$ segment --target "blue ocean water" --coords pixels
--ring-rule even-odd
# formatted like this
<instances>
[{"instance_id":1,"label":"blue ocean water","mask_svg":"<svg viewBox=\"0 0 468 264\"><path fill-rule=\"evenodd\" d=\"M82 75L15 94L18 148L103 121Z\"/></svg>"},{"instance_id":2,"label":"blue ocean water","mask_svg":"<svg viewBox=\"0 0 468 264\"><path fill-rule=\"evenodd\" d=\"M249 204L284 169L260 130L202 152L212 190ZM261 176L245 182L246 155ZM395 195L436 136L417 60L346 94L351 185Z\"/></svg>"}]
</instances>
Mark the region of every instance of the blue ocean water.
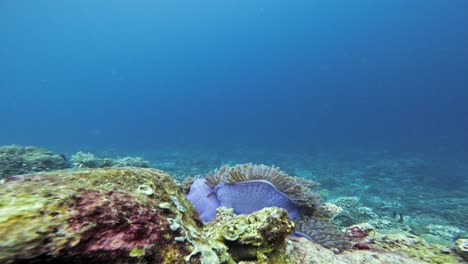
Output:
<instances>
[{"instance_id":1,"label":"blue ocean water","mask_svg":"<svg viewBox=\"0 0 468 264\"><path fill-rule=\"evenodd\" d=\"M468 172L468 3L464 0L440 1L436 0L348 1L333 0L281 1L272 0L244 1L229 0L175 1L150 0L134 1L115 0L111 1L5 1L0 2L0 145L16 144L42 146L67 154L82 150L94 152L131 153L141 155L160 166L190 168L197 164L205 172L225 162L254 162L281 165L286 171L306 177L319 177L328 189L356 175L380 188L386 185L385 177L403 186L404 191L415 192L416 185L436 187L445 192L466 187ZM346 163L350 172L381 161L394 164L384 176L368 168L365 176L340 172ZM410 180L397 168L412 169L414 163L418 170ZM460 192L457 197L466 198L466 193Z\"/></svg>"},{"instance_id":2,"label":"blue ocean water","mask_svg":"<svg viewBox=\"0 0 468 264\"><path fill-rule=\"evenodd\" d=\"M342 1L159 1L139 1L135 3L119 1L32 1L2 1L0 8L0 25L2 40L0 44L1 129L0 143L80 146L84 144L96 146L146 147L170 144L191 144L219 146L246 144L264 147L308 148L318 145L373 145L399 148L453 146L466 150L468 129L466 100L468 96L468 29L467 2L462 0L446 1Z\"/></svg>"},{"instance_id":3,"label":"blue ocean water","mask_svg":"<svg viewBox=\"0 0 468 264\"><path fill-rule=\"evenodd\" d=\"M463 0L367 1L183 1L83 1L1 1L0 6L0 123L0 145L14 144L43 146L60 152L112 150L142 153L165 149L169 152L192 151L215 153L222 163L231 152L239 160L291 165L294 157L327 152L341 153L349 159L359 152L422 156L438 165L424 175L448 182L447 189L466 183L468 154L468 65L468 2ZM264 158L273 153L282 153L282 158ZM199 155L179 154L190 160Z\"/></svg>"}]
</instances>

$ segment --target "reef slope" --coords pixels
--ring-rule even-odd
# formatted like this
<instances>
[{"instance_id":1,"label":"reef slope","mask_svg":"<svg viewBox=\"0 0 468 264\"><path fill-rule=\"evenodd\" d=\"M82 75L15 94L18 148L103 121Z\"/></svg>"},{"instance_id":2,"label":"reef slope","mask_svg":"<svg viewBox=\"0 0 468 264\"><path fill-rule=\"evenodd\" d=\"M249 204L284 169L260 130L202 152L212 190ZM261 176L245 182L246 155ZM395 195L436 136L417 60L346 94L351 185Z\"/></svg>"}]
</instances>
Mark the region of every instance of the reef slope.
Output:
<instances>
[{"instance_id":1,"label":"reef slope","mask_svg":"<svg viewBox=\"0 0 468 264\"><path fill-rule=\"evenodd\" d=\"M0 186L0 263L210 263L417 263L424 263L425 259L385 250L363 251L355 250L336 255L332 251L305 239L292 236L294 225L284 209L272 207L263 209L248 215L235 215L231 210L221 207L214 221L204 227L193 207L185 197L178 182L159 169L133 168L109 168L57 171L10 177L2 180Z\"/></svg>"}]
</instances>

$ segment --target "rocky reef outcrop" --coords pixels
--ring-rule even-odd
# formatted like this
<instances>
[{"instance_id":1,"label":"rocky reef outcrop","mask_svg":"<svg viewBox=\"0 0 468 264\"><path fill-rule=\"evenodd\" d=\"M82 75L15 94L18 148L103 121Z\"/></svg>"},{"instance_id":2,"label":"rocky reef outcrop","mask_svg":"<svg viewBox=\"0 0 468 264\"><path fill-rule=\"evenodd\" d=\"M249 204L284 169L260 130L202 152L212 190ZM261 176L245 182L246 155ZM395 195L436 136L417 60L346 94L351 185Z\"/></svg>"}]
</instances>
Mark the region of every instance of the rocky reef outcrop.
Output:
<instances>
[{"instance_id":1,"label":"rocky reef outcrop","mask_svg":"<svg viewBox=\"0 0 468 264\"><path fill-rule=\"evenodd\" d=\"M460 238L455 241L456 245L455 249L456 253L460 255L465 261L468 261L468 239L466 238Z\"/></svg>"},{"instance_id":2,"label":"rocky reef outcrop","mask_svg":"<svg viewBox=\"0 0 468 264\"><path fill-rule=\"evenodd\" d=\"M4 146L0 147L0 179L15 175L25 174L42 171L49 171L63 169L67 167L68 165L66 158L62 155L57 155L50 151L45 149L29 146L26 147L14 145Z\"/></svg>"},{"instance_id":3,"label":"rocky reef outcrop","mask_svg":"<svg viewBox=\"0 0 468 264\"><path fill-rule=\"evenodd\" d=\"M208 256L219 260L225 250L224 244L206 246L201 235L196 235L200 231L195 212L173 179L168 175L159 170L138 168L106 168L102 169L51 172L7 178L0 187L0 263L14 263L20 261L61 262L80 263L86 262L97 263L178 263L190 255L189 262L196 263Z\"/></svg>"}]
</instances>

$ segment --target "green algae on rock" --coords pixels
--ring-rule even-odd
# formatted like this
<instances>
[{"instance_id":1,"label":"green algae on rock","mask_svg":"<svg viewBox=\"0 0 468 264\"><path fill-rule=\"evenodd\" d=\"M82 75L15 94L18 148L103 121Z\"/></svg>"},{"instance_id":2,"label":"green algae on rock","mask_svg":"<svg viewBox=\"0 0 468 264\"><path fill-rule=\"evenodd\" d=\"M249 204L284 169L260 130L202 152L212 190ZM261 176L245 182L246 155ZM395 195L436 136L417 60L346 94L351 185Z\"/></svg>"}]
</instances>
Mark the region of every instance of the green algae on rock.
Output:
<instances>
[{"instance_id":1,"label":"green algae on rock","mask_svg":"<svg viewBox=\"0 0 468 264\"><path fill-rule=\"evenodd\" d=\"M220 241L228 245L230 254L235 261L258 261L258 263L269 263L269 255L273 253L277 249L283 246L286 237L294 231L294 224L289 218L286 210L274 207L265 208L248 215L234 215L233 210L223 207L218 208L217 220L207 225L204 231L208 238L215 241Z\"/></svg>"},{"instance_id":2,"label":"green algae on rock","mask_svg":"<svg viewBox=\"0 0 468 264\"><path fill-rule=\"evenodd\" d=\"M468 239L466 238L460 238L455 241L455 249L456 253L460 255L464 260L468 261Z\"/></svg>"},{"instance_id":3,"label":"green algae on rock","mask_svg":"<svg viewBox=\"0 0 468 264\"><path fill-rule=\"evenodd\" d=\"M196 213L185 198L176 182L168 175L159 170L138 168L109 168L103 169L49 172L7 179L0 187L0 263L11 263L23 260L28 261L54 261L116 263L180 263L197 248L204 246L206 254L219 255L213 251L217 245L206 245L201 235L197 237L195 233L200 233L199 223L195 221ZM155 192L150 196L137 192L141 185L149 186ZM190 263L200 263L205 256L195 253L190 259ZM174 220L169 219L176 219L180 227L176 231L170 228ZM171 197L177 197L178 205L173 204ZM175 237L190 237L182 241L177 241ZM176 208L183 205L184 213ZM164 208L158 206L164 203L169 204Z\"/></svg>"},{"instance_id":4,"label":"green algae on rock","mask_svg":"<svg viewBox=\"0 0 468 264\"><path fill-rule=\"evenodd\" d=\"M380 251L367 251L363 250L357 251L346 251L340 254L336 254L331 250L325 248L319 244L313 243L304 238L300 237L301 238L286 238L286 246L276 251L276 253L271 255L269 263L288 264L352 264L361 263L384 264L423 264L427 262L411 258L403 255L390 252Z\"/></svg>"},{"instance_id":5,"label":"green algae on rock","mask_svg":"<svg viewBox=\"0 0 468 264\"><path fill-rule=\"evenodd\" d=\"M447 264L454 263L460 263L458 257L452 253L449 247L437 244L430 243L419 237L412 235L407 235L402 233L392 234L380 234L376 232L370 239L369 243L373 248L390 252L395 252L407 256L425 263L442 263Z\"/></svg>"},{"instance_id":6,"label":"green algae on rock","mask_svg":"<svg viewBox=\"0 0 468 264\"><path fill-rule=\"evenodd\" d=\"M30 146L26 147L11 145L9 146L4 146L0 147L0 179L12 176L43 171L47 171L63 169L68 167L67 162L63 155L56 155L48 150Z\"/></svg>"}]
</instances>

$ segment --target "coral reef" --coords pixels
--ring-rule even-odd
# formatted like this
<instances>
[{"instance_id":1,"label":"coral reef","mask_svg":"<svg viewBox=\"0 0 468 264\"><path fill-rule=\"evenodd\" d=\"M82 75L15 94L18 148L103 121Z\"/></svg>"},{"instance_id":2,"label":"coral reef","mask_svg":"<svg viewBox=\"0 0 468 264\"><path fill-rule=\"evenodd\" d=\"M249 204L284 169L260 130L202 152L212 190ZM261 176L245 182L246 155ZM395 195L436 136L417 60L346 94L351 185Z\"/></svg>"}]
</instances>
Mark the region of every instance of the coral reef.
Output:
<instances>
[{"instance_id":1,"label":"coral reef","mask_svg":"<svg viewBox=\"0 0 468 264\"><path fill-rule=\"evenodd\" d=\"M48 150L30 146L26 147L11 145L9 146L4 146L0 147L0 179L15 175L27 174L42 171L47 171L63 169L69 167L66 158L62 155L56 155Z\"/></svg>"},{"instance_id":2,"label":"coral reef","mask_svg":"<svg viewBox=\"0 0 468 264\"><path fill-rule=\"evenodd\" d=\"M401 233L395 234L383 234L375 233L366 240L370 245L377 250L382 250L399 253L420 261L430 263L442 263L447 264L456 263L460 263L459 258L451 252L450 248L442 245L428 243L423 239L419 237L411 235L406 235Z\"/></svg>"},{"instance_id":3,"label":"coral reef","mask_svg":"<svg viewBox=\"0 0 468 264\"><path fill-rule=\"evenodd\" d=\"M76 167L83 168L81 167L88 168L95 168L112 167L113 161L110 159L105 159L97 158L94 154L90 153L78 152L71 156L70 160L73 166Z\"/></svg>"},{"instance_id":4,"label":"coral reef","mask_svg":"<svg viewBox=\"0 0 468 264\"><path fill-rule=\"evenodd\" d=\"M107 168L101 169L51 172L7 179L0 186L0 263L11 263L19 261L40 262L52 261L59 262L140 263L171 263L180 262L187 257L195 263L206 258L229 259L224 245L204 239L196 221L196 213L184 196L176 182L169 176L158 170L138 168ZM154 192L140 193L142 184Z\"/></svg>"},{"instance_id":5,"label":"coral reef","mask_svg":"<svg viewBox=\"0 0 468 264\"><path fill-rule=\"evenodd\" d=\"M448 241L452 241L461 234L462 234L462 230L457 227L453 226L441 225L434 224L430 224L426 226L426 227L430 234L439 237Z\"/></svg>"},{"instance_id":6,"label":"coral reef","mask_svg":"<svg viewBox=\"0 0 468 264\"><path fill-rule=\"evenodd\" d=\"M402 230L396 229L391 230L383 229L384 233L382 233L369 223L362 223L348 227L345 231L346 236L350 238L353 244L353 249L365 250L369 250L373 252L388 252L408 256L416 260L427 263L459 263L459 258L452 252L451 247L454 245L442 245L438 243L431 243L420 237L407 233Z\"/></svg>"},{"instance_id":7,"label":"coral reef","mask_svg":"<svg viewBox=\"0 0 468 264\"><path fill-rule=\"evenodd\" d=\"M181 186L170 176L159 170L144 168L99 168L44 172L7 178L0 181L0 263L218 263L365 263L457 263L461 261L459 256L452 253L449 247L429 243L418 237L401 234L379 234L372 226L364 224L349 227L346 232L340 232L324 218L314 216L306 221L297 220L297 227L290 219L285 209L270 207L249 214L235 215L233 209L219 207L214 221L204 225L198 220L198 214L181 190ZM320 207L326 216L340 212L340 207L323 203ZM460 256L466 256L466 240L458 239L456 249ZM308 236L310 240L293 235L295 228Z\"/></svg>"},{"instance_id":8,"label":"coral reef","mask_svg":"<svg viewBox=\"0 0 468 264\"><path fill-rule=\"evenodd\" d=\"M141 157L122 157L124 158L120 158L114 159L114 162L113 167L125 167L129 166L130 167L137 167L148 168L150 167L148 162L146 161Z\"/></svg>"},{"instance_id":9,"label":"coral reef","mask_svg":"<svg viewBox=\"0 0 468 264\"><path fill-rule=\"evenodd\" d=\"M343 208L332 203L331 203L326 202L321 205L320 209L324 214L326 217L327 218L332 218L339 214L343 211Z\"/></svg>"},{"instance_id":10,"label":"coral reef","mask_svg":"<svg viewBox=\"0 0 468 264\"><path fill-rule=\"evenodd\" d=\"M315 264L352 264L361 263L384 264L394 264L398 263L411 264L420 264L429 263L416 259L414 259L404 255L396 253L384 251L365 250L353 251L346 251L338 255L318 244L311 243L304 238L297 238L293 239L287 239L286 245L283 249L279 250L279 254L273 256L270 263L289 263L302 264L306 263ZM285 260L284 256L291 256Z\"/></svg>"},{"instance_id":11,"label":"coral reef","mask_svg":"<svg viewBox=\"0 0 468 264\"><path fill-rule=\"evenodd\" d=\"M116 167L133 167L150 168L149 163L140 157L126 157L114 159L108 158L99 158L95 156L95 155L91 153L78 152L71 156L70 161L74 167L85 168L93 168Z\"/></svg>"},{"instance_id":12,"label":"coral reef","mask_svg":"<svg viewBox=\"0 0 468 264\"><path fill-rule=\"evenodd\" d=\"M425 170L428 166L428 162L418 157L413 157L397 158L393 157L393 158L380 159L375 162L367 164L364 169L367 175L371 175L376 180L383 180L389 177L396 178L400 178L408 182L414 182L420 180L424 175Z\"/></svg>"},{"instance_id":13,"label":"coral reef","mask_svg":"<svg viewBox=\"0 0 468 264\"><path fill-rule=\"evenodd\" d=\"M342 208L341 212L337 214L333 217L333 223L341 227L345 227L364 222L377 218L377 216L371 209L367 207L361 206L357 197L341 197L333 201L333 204Z\"/></svg>"}]
</instances>

